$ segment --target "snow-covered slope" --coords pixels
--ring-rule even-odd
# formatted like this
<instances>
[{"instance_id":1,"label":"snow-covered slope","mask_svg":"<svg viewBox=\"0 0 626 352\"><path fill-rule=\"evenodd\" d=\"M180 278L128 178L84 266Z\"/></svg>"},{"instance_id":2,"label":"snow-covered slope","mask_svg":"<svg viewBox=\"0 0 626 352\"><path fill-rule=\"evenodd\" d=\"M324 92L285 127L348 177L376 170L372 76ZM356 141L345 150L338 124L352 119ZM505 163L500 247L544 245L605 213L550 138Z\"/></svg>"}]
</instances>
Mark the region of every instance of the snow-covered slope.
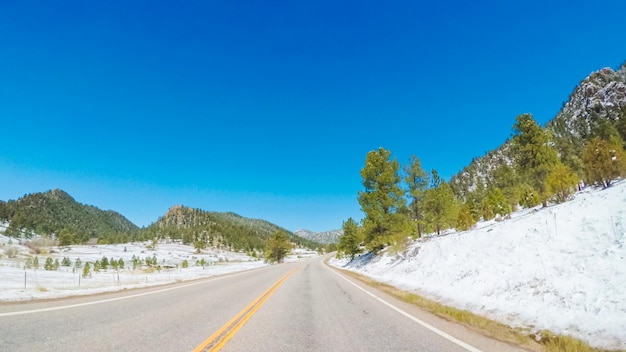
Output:
<instances>
[{"instance_id":1,"label":"snow-covered slope","mask_svg":"<svg viewBox=\"0 0 626 352\"><path fill-rule=\"evenodd\" d=\"M517 327L525 327L532 331L547 330L580 338L597 347L612 349L626 349L626 180L604 190L589 188L577 194L573 201L543 209L537 208L516 213L510 221L480 223L476 230L414 241L405 252L398 255L364 255L349 264L346 260L333 260L334 265L342 266L404 289L414 291L448 305L472 311Z\"/></svg>"}]
</instances>

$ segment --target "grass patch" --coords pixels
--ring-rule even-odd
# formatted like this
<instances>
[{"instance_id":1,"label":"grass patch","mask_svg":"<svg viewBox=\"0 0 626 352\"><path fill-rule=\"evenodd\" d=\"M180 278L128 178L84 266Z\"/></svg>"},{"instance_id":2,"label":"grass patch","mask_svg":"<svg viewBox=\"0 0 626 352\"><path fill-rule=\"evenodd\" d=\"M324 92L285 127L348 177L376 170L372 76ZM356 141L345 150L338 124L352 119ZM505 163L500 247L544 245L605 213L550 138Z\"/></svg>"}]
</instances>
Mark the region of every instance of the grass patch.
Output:
<instances>
[{"instance_id":1,"label":"grass patch","mask_svg":"<svg viewBox=\"0 0 626 352\"><path fill-rule=\"evenodd\" d=\"M542 352L608 352L608 350L595 349L582 341L568 336L554 334L548 331L542 331L538 334L518 328L513 328L501 323L473 313L468 311L446 306L413 293L402 290L390 285L376 281L366 276L348 270L338 269L347 275L361 281L408 303L415 305L428 312L450 321L458 322L486 336L533 351ZM541 339L536 340L537 335Z\"/></svg>"}]
</instances>

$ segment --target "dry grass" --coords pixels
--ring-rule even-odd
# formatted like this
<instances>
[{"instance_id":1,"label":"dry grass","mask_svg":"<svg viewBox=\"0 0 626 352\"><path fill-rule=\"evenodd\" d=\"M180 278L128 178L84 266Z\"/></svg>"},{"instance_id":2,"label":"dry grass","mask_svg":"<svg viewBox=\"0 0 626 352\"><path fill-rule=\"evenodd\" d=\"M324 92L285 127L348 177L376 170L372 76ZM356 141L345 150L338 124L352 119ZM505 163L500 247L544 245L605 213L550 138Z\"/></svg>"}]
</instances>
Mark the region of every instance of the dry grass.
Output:
<instances>
[{"instance_id":1,"label":"dry grass","mask_svg":"<svg viewBox=\"0 0 626 352\"><path fill-rule=\"evenodd\" d=\"M413 293L402 290L387 284L376 281L368 277L350 271L338 269L346 274L406 302L419 307L424 310L447 320L458 322L486 336L533 351L542 352L606 352L606 350L595 349L580 340L567 336L553 334L548 331L542 331L537 335L525 330L513 328L493 320L478 315L468 311L446 306ZM542 336L537 342L536 336Z\"/></svg>"}]
</instances>

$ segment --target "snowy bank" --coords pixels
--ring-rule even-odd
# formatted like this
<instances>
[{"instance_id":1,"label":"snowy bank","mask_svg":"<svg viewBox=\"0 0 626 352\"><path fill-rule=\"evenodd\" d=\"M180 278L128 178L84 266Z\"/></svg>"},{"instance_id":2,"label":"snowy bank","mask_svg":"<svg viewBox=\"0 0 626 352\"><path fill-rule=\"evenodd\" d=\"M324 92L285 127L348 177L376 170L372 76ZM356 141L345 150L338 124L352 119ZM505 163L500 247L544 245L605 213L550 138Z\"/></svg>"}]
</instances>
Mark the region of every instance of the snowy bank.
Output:
<instances>
[{"instance_id":1,"label":"snowy bank","mask_svg":"<svg viewBox=\"0 0 626 352\"><path fill-rule=\"evenodd\" d=\"M331 263L438 301L444 304L475 312L511 326L527 328L532 331L547 329L555 333L573 336L600 348L615 349L626 349L626 215L626 182L622 181L607 190L590 189L577 193L573 201L543 209L539 208L514 213L511 220L478 224L475 230L418 240L411 243L406 251L397 255L382 254L378 256L364 255L352 261L333 259Z\"/></svg>"},{"instance_id":2,"label":"snowy bank","mask_svg":"<svg viewBox=\"0 0 626 352\"><path fill-rule=\"evenodd\" d=\"M193 247L177 243L159 243L153 248L151 242L120 244L115 245L73 246L67 248L49 247L50 253L33 255L30 250L16 239L0 235L0 301L22 301L36 299L47 299L116 291L124 289L146 287L204 278L263 267L269 265L260 260L241 253L209 249L196 253ZM124 261L124 268L93 271L93 266L89 277L83 277L83 269L86 262L92 263L103 258ZM297 249L285 260L292 262L316 256L316 252ZM66 258L71 262L69 266L61 266L56 270L44 270L44 265L47 258L61 262ZM156 264L151 267L144 264L133 266L133 257L145 263L146 258L155 260ZM34 257L38 258L38 269L34 268L32 264ZM81 263L81 267L75 268L77 258ZM11 251L15 252L12 257L8 256ZM188 267L182 267L185 260Z\"/></svg>"}]
</instances>

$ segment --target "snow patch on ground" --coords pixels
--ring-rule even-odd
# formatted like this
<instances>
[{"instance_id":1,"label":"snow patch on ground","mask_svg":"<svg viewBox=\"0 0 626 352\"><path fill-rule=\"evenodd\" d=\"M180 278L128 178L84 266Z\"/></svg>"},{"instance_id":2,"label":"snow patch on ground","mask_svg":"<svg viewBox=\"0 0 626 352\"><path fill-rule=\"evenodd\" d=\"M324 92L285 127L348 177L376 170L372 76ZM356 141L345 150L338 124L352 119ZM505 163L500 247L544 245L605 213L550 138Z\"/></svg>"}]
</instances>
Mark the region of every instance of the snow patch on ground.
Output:
<instances>
[{"instance_id":1,"label":"snow patch on ground","mask_svg":"<svg viewBox=\"0 0 626 352\"><path fill-rule=\"evenodd\" d=\"M606 190L591 189L578 193L573 201L549 207L526 210L513 214L512 219L500 222L480 223L474 230L418 240L411 243L405 252L395 255L384 253L378 256L363 255L350 262L345 259L330 260L333 265L355 271L403 289L415 292L445 304L477 313L516 327L523 327L533 331L546 329L556 333L577 337L597 347L611 349L626 349L626 219L626 180Z\"/></svg>"},{"instance_id":2,"label":"snow patch on ground","mask_svg":"<svg viewBox=\"0 0 626 352\"><path fill-rule=\"evenodd\" d=\"M204 278L267 266L263 261L244 254L211 249L204 250L200 253L196 253L193 247L179 243L158 243L154 249L150 249L151 242L143 242L111 245L73 246L66 248L50 247L50 253L37 255L31 254L26 246L20 244L19 240L0 235L0 301L21 301L37 299L47 299L116 291L124 289L146 287ZM78 257L82 264L102 259L103 257L116 260L123 259L126 268L118 270L110 269L92 273L90 277L82 277L83 268L73 268ZM47 257L61 261L66 257L70 259L72 266L61 266L55 271L43 270ZM302 260L319 254L308 250L296 249L284 260L289 262ZM133 270L132 257L143 259L156 257L160 270L143 265ZM26 260L37 256L40 269L26 268ZM18 251L14 258L9 258L7 251L10 247ZM181 268L184 260L188 261L188 268ZM1 233L8 224L0 224Z\"/></svg>"}]
</instances>

